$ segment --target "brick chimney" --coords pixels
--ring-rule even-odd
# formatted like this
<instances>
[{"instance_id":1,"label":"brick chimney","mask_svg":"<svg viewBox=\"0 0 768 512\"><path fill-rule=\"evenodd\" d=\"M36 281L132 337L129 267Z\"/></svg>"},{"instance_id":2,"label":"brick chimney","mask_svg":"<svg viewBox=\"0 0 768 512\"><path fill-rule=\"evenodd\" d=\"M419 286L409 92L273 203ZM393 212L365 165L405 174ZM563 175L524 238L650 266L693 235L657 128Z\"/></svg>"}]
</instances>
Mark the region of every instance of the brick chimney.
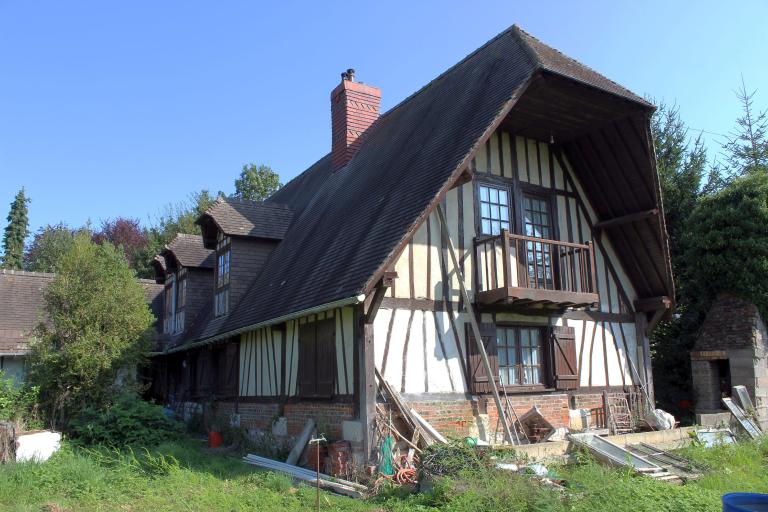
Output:
<instances>
[{"instance_id":1,"label":"brick chimney","mask_svg":"<svg viewBox=\"0 0 768 512\"><path fill-rule=\"evenodd\" d=\"M355 73L354 69L349 69L341 75L341 83L331 92L332 136L332 167L334 172L343 167L349 162L362 143L362 136L379 116L380 111L381 89L354 81Z\"/></svg>"}]
</instances>

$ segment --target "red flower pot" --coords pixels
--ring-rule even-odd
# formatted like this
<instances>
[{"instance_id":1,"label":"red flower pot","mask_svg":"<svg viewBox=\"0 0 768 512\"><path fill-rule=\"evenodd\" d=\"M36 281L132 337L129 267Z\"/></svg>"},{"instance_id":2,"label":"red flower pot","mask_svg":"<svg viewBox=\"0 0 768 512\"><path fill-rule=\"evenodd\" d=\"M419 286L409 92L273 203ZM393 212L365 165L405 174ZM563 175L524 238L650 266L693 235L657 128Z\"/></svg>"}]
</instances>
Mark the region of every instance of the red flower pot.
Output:
<instances>
[{"instance_id":1,"label":"red flower pot","mask_svg":"<svg viewBox=\"0 0 768 512\"><path fill-rule=\"evenodd\" d=\"M216 448L221 446L223 442L223 438L220 432L213 431L208 433L208 444L209 448Z\"/></svg>"}]
</instances>

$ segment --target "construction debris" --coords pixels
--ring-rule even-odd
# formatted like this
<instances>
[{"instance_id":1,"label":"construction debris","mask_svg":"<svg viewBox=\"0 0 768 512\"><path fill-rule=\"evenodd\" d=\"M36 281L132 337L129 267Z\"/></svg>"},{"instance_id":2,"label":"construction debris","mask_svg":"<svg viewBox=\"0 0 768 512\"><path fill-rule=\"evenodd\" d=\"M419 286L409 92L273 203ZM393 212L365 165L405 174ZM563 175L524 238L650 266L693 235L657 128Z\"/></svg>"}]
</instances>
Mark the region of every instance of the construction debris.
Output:
<instances>
[{"instance_id":1,"label":"construction debris","mask_svg":"<svg viewBox=\"0 0 768 512\"><path fill-rule=\"evenodd\" d=\"M528 442L535 443L542 441L554 430L553 426L545 419L540 409L536 405L527 412L518 418L515 424L519 424L524 435L524 439Z\"/></svg>"},{"instance_id":2,"label":"construction debris","mask_svg":"<svg viewBox=\"0 0 768 512\"><path fill-rule=\"evenodd\" d=\"M676 475L684 481L699 479L706 469L706 468L689 460L646 443L637 443L639 444L628 445L627 450L643 458Z\"/></svg>"},{"instance_id":3,"label":"construction debris","mask_svg":"<svg viewBox=\"0 0 768 512\"><path fill-rule=\"evenodd\" d=\"M701 429L696 431L696 437L705 447L710 448L710 447L736 443L735 437L730 429L724 428L726 429Z\"/></svg>"},{"instance_id":4,"label":"construction debris","mask_svg":"<svg viewBox=\"0 0 768 512\"><path fill-rule=\"evenodd\" d=\"M682 479L677 475L648 460L647 458L640 456L598 436L590 434L571 434L570 439L579 445L584 447L590 451L596 458L610 465L618 467L630 468L640 474L648 476L657 480L673 483L681 483Z\"/></svg>"},{"instance_id":5,"label":"construction debris","mask_svg":"<svg viewBox=\"0 0 768 512\"><path fill-rule=\"evenodd\" d=\"M318 484L317 473L310 470L278 461L262 457L252 454L248 454L243 458L243 462L270 470L277 471L287 474L299 480L303 480L312 484ZM319 483L320 487L354 498L363 498L368 492L368 488L360 484L346 480L335 478L320 472L320 478Z\"/></svg>"},{"instance_id":6,"label":"construction debris","mask_svg":"<svg viewBox=\"0 0 768 512\"><path fill-rule=\"evenodd\" d=\"M725 397L721 399L723 403L728 409L751 438L756 439L762 436L763 434L759 426L749 417L745 411L730 398Z\"/></svg>"}]
</instances>

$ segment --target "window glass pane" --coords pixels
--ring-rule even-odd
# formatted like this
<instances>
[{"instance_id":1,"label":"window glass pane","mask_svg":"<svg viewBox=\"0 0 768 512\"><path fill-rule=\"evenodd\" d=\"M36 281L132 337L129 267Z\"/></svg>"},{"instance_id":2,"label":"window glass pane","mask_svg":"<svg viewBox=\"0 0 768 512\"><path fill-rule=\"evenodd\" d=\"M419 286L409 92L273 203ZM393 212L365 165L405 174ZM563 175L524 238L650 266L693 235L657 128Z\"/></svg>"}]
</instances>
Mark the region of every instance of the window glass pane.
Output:
<instances>
[{"instance_id":1,"label":"window glass pane","mask_svg":"<svg viewBox=\"0 0 768 512\"><path fill-rule=\"evenodd\" d=\"M490 201L493 203L498 203L499 201L499 190L495 188L491 188L490 191Z\"/></svg>"},{"instance_id":2,"label":"window glass pane","mask_svg":"<svg viewBox=\"0 0 768 512\"><path fill-rule=\"evenodd\" d=\"M486 218L490 217L490 205L487 203L481 203L481 217L485 217Z\"/></svg>"},{"instance_id":3,"label":"window glass pane","mask_svg":"<svg viewBox=\"0 0 768 512\"><path fill-rule=\"evenodd\" d=\"M482 220L482 233L485 234L490 234L491 230L490 226L490 222L491 221L483 219L485 220Z\"/></svg>"},{"instance_id":4,"label":"window glass pane","mask_svg":"<svg viewBox=\"0 0 768 512\"><path fill-rule=\"evenodd\" d=\"M507 192L506 190L499 190L499 202L503 205L509 205L508 201Z\"/></svg>"},{"instance_id":5,"label":"window glass pane","mask_svg":"<svg viewBox=\"0 0 768 512\"><path fill-rule=\"evenodd\" d=\"M493 221L492 224L492 229L491 234L495 235L500 234L500 223L497 221Z\"/></svg>"},{"instance_id":6,"label":"window glass pane","mask_svg":"<svg viewBox=\"0 0 768 512\"><path fill-rule=\"evenodd\" d=\"M501 222L501 228L506 230L509 231L509 223L507 222Z\"/></svg>"},{"instance_id":7,"label":"window glass pane","mask_svg":"<svg viewBox=\"0 0 768 512\"><path fill-rule=\"evenodd\" d=\"M500 215L500 210L499 206L495 205L491 207L491 218L495 220L499 220L501 218Z\"/></svg>"},{"instance_id":8,"label":"window glass pane","mask_svg":"<svg viewBox=\"0 0 768 512\"><path fill-rule=\"evenodd\" d=\"M485 186L481 186L480 189L480 195L481 201L486 201L486 203L489 199L489 188Z\"/></svg>"},{"instance_id":9,"label":"window glass pane","mask_svg":"<svg viewBox=\"0 0 768 512\"><path fill-rule=\"evenodd\" d=\"M510 217L509 214L509 208L506 206L502 206L500 209L500 218L503 220L508 221Z\"/></svg>"}]
</instances>

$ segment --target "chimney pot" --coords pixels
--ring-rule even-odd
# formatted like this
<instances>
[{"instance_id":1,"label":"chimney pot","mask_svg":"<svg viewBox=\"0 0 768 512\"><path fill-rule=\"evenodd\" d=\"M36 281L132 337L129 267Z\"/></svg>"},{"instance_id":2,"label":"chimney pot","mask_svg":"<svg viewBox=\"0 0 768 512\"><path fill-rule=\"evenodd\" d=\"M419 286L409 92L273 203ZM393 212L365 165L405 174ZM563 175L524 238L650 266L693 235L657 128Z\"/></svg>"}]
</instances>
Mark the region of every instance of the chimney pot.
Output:
<instances>
[{"instance_id":1,"label":"chimney pot","mask_svg":"<svg viewBox=\"0 0 768 512\"><path fill-rule=\"evenodd\" d=\"M349 81L350 81L354 82L355 76L355 71L353 68L349 68L346 72Z\"/></svg>"}]
</instances>

